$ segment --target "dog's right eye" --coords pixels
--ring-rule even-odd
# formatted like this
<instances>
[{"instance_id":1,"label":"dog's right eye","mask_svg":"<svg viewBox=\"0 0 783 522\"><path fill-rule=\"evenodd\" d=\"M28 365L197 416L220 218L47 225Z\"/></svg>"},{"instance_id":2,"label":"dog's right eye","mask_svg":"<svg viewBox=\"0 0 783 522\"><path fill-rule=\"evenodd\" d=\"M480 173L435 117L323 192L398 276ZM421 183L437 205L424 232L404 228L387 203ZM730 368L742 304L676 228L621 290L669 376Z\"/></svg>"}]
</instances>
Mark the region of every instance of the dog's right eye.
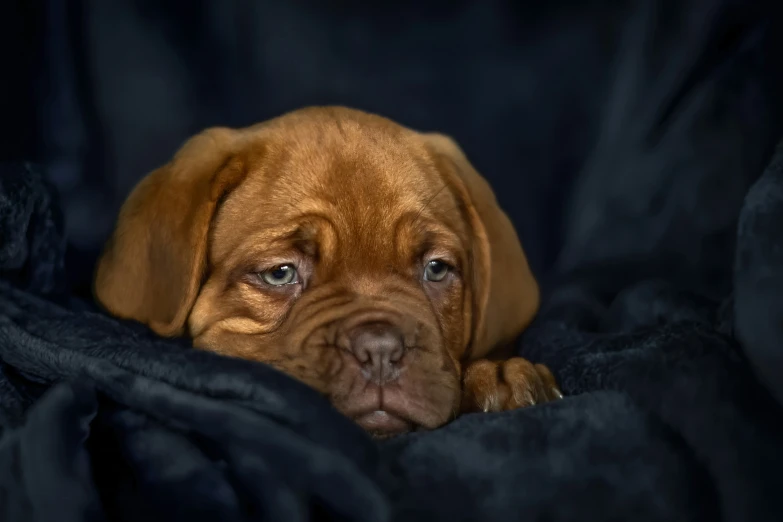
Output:
<instances>
[{"instance_id":1,"label":"dog's right eye","mask_svg":"<svg viewBox=\"0 0 783 522\"><path fill-rule=\"evenodd\" d=\"M299 282L297 270L294 265L288 264L284 264L275 267L260 274L262 280L266 283L273 286L279 286L291 284L295 284Z\"/></svg>"}]
</instances>

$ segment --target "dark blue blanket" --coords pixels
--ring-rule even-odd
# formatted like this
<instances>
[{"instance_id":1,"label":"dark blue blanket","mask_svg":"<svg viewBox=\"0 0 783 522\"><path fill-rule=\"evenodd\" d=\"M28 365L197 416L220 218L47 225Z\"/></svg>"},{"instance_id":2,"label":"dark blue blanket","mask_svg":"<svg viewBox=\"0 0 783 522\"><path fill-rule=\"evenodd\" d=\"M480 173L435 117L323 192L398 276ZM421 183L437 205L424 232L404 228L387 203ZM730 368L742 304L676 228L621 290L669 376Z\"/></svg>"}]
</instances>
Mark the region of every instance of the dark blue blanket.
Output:
<instances>
[{"instance_id":1,"label":"dark blue blanket","mask_svg":"<svg viewBox=\"0 0 783 522\"><path fill-rule=\"evenodd\" d=\"M594 268L551 289L539 319L524 337L523 353L551 365L569 397L560 402L497 415L469 415L435 432L414 434L377 445L309 389L265 366L191 350L186 344L156 339L138 325L120 323L58 293L58 257L63 247L50 194L42 178L29 169L5 170L0 178L4 280L0 300L0 516L4 521L29 520L222 520L472 520L773 520L783 516L783 498L776 483L783 464L783 412L773 396L781 384L774 374L780 367L783 266L779 236L783 204L783 150L748 194L740 223L735 299L717 301L681 290L663 279L638 280L612 291L612 282L623 278ZM746 354L770 383L769 391L755 378ZM736 338L747 341L745 353Z\"/></svg>"},{"instance_id":2,"label":"dark blue blanket","mask_svg":"<svg viewBox=\"0 0 783 522\"><path fill-rule=\"evenodd\" d=\"M651 34L629 28L629 54L617 64L618 77L592 157L580 172L565 221L565 239L556 276L544 280L544 304L538 318L519 343L522 355L550 365L568 397L562 401L502 414L466 415L442 429L375 443L313 391L266 366L191 350L186 343L157 339L141 326L112 319L66 293L62 225L55 194L33 166L6 165L0 178L0 521L74 522L103 520L220 521L260 520L451 521L463 520L632 521L758 521L783 519L783 498L777 486L783 461L783 149L773 152L782 127L773 110L778 94L764 78L770 55L762 45L770 29L749 25L730 33L730 42L707 60L700 52L718 33L696 31L677 62L644 55Z\"/></svg>"}]
</instances>

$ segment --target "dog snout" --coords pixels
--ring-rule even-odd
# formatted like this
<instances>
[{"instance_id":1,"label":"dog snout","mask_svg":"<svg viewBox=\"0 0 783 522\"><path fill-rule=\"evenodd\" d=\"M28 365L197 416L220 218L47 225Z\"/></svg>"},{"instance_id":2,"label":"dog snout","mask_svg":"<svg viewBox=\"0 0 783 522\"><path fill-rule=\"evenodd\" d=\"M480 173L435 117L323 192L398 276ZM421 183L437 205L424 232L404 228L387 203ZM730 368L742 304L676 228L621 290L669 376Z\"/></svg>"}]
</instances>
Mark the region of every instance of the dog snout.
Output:
<instances>
[{"instance_id":1,"label":"dog snout","mask_svg":"<svg viewBox=\"0 0 783 522\"><path fill-rule=\"evenodd\" d=\"M399 365L404 354L404 344L403 335L400 329L392 324L374 322L362 324L352 329L350 336L351 351L362 366L362 372L366 379L382 384L396 379L399 373Z\"/></svg>"}]
</instances>

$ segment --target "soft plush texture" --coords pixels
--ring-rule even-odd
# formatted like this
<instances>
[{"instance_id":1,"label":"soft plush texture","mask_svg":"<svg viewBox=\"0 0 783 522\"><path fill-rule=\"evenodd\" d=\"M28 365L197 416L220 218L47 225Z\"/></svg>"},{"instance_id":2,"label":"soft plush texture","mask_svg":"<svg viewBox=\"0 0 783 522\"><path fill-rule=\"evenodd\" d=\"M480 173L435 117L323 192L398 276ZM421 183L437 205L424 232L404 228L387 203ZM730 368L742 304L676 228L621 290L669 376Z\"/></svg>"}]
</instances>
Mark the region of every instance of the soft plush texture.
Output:
<instances>
[{"instance_id":1,"label":"soft plush texture","mask_svg":"<svg viewBox=\"0 0 783 522\"><path fill-rule=\"evenodd\" d=\"M518 345L522 356L550 365L567 396L563 401L506 413L467 415L441 429L376 443L308 388L266 366L195 351L186 342L158 340L142 326L114 320L67 293L68 274L63 267L64 238L57 197L36 167L20 164L4 165L0 176L0 521L160 520L165 522L212 520L401 520L758 521L783 519L783 497L776 486L783 464L783 249L783 148L773 149L781 136L778 90L768 81L771 48L759 44L783 32L749 22L757 14L741 3L730 11L715 11L715 20L699 16L680 24L682 45L655 54L654 20L667 12L645 13L627 27L627 53L620 56L590 160L579 171L566 213L557 269L543 281L543 308ZM735 28L719 39L717 26Z\"/></svg>"},{"instance_id":2,"label":"soft plush texture","mask_svg":"<svg viewBox=\"0 0 783 522\"><path fill-rule=\"evenodd\" d=\"M567 396L563 401L500 414L469 414L437 431L416 433L377 444L308 388L268 367L193 350L185 343L157 339L139 325L119 322L57 291L62 243L54 200L44 179L28 166L6 166L0 181L3 277L0 305L0 408L3 430L0 445L0 515L5 521L160 520L379 520L776 520L783 516L783 500L776 485L783 462L783 412L775 397L781 381L757 379L748 358L766 378L774 374L781 338L777 287L783 268L774 218L783 211L783 148L748 194L740 219L735 299L715 300L683 290L664 278L622 280L617 265L588 267L550 287L541 314L521 342L522 355L550 364Z\"/></svg>"}]
</instances>

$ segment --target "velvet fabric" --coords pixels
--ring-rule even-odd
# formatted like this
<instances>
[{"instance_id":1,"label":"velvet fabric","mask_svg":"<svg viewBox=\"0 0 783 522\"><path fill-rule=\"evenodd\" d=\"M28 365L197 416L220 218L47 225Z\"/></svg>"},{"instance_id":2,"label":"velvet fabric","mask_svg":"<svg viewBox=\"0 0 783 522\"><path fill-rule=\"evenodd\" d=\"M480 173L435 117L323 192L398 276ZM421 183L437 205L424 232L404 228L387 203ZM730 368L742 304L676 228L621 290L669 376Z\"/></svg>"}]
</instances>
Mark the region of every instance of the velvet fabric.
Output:
<instances>
[{"instance_id":1,"label":"velvet fabric","mask_svg":"<svg viewBox=\"0 0 783 522\"><path fill-rule=\"evenodd\" d=\"M783 462L783 155L779 84L773 81L780 32L755 5L725 1L716 9L677 11L682 2L640 2L639 14L626 23L599 118L589 126L592 144L586 161L573 171L573 189L556 206L561 225L555 267L541 274L543 302L539 316L519 341L519 354L550 366L567 396L561 401L505 413L466 415L440 429L376 443L308 388L269 367L194 350L184 341L160 340L140 325L112 319L68 289L74 273L89 274L91 267L64 265L65 237L60 205L46 169L18 162L0 166L0 521L158 521L487 521L500 520L581 521L759 521L783 519L783 498L777 486ZM548 230L547 223L521 219L536 194L502 190L501 198L521 230ZM514 120L524 136L536 134L535 124ZM551 143L548 154L568 144ZM666 19L668 31L655 30Z\"/></svg>"},{"instance_id":2,"label":"velvet fabric","mask_svg":"<svg viewBox=\"0 0 783 522\"><path fill-rule=\"evenodd\" d=\"M781 293L780 216L783 211L783 152L782 148L749 192L739 216L733 296L716 299L681 288L664 277L636 277L636 263L624 268L616 262L589 265L548 286L541 314L520 341L521 354L551 366L567 397L560 401L506 413L466 415L440 429L375 443L310 389L267 366L193 350L185 342L160 340L140 325L111 319L92 306L60 291L62 242L55 199L45 179L28 165L5 166L0 182L2 282L0 286L0 516L6 521L168 520L351 520L360 521L409 520L775 520L783 516L783 500L776 485L783 460L783 411L778 401Z\"/></svg>"}]
</instances>

